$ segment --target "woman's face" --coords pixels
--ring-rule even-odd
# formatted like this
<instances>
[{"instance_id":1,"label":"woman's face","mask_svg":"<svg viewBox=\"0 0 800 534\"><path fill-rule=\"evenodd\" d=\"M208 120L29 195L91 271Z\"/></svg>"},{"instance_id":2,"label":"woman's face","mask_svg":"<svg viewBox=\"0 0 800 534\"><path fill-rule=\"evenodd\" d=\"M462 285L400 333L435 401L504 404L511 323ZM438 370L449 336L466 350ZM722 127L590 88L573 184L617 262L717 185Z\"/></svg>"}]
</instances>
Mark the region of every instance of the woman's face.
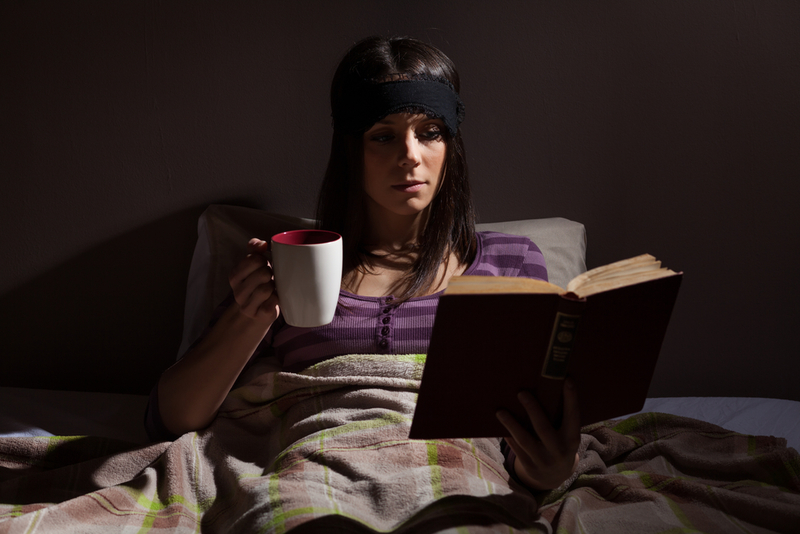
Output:
<instances>
[{"instance_id":1,"label":"woman's face","mask_svg":"<svg viewBox=\"0 0 800 534\"><path fill-rule=\"evenodd\" d=\"M428 207L439 190L447 149L443 134L445 126L440 119L432 119L423 114L398 113L390 115L376 123L365 132L363 140L364 150L364 189L370 201L371 215L380 217L391 214L402 215L416 215Z\"/></svg>"}]
</instances>

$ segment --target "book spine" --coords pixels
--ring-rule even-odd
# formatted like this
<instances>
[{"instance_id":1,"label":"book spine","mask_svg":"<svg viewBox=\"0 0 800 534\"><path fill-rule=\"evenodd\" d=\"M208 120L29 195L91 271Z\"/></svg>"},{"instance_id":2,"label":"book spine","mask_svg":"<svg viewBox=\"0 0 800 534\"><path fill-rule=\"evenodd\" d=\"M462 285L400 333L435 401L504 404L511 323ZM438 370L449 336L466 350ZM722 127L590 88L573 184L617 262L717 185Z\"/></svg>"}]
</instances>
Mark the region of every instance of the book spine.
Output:
<instances>
[{"instance_id":1,"label":"book spine","mask_svg":"<svg viewBox=\"0 0 800 534\"><path fill-rule=\"evenodd\" d=\"M576 338L581 315L576 306L572 305L568 311L560 311L556 313L550 340L542 368L541 375L546 378L561 380L566 379L570 355Z\"/></svg>"}]
</instances>

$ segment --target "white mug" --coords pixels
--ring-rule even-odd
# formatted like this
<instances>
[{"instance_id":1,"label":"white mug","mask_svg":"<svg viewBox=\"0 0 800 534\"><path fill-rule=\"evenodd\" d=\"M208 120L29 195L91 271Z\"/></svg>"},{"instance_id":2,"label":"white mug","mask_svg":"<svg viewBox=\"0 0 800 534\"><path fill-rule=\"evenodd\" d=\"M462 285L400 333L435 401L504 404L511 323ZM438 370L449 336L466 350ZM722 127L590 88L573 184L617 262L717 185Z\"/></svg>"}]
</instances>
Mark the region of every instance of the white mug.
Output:
<instances>
[{"instance_id":1,"label":"white mug","mask_svg":"<svg viewBox=\"0 0 800 534\"><path fill-rule=\"evenodd\" d=\"M284 232L274 235L271 240L271 254L275 284L279 299L280 311L288 325L300 327L313 327L325 325L332 321L337 306L341 283L343 255L341 235L331 231L309 229Z\"/></svg>"}]
</instances>

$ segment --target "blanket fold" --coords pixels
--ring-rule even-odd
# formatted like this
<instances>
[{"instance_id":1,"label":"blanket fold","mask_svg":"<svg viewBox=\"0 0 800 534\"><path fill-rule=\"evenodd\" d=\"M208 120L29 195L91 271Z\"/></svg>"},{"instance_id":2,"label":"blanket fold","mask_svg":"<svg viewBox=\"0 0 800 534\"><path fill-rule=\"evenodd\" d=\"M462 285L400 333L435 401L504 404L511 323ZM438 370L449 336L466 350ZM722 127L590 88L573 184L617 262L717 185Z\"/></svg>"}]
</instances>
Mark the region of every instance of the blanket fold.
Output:
<instances>
[{"instance_id":1,"label":"blanket fold","mask_svg":"<svg viewBox=\"0 0 800 534\"><path fill-rule=\"evenodd\" d=\"M408 440L408 433L425 357L420 355L352 355L333 358L298 373L262 372L229 394L213 424L204 431L185 434L175 441L141 447L97 438L0 438L0 532L293 532L381 532L404 533L465 532L730 532L732 524L746 532L790 532L800 521L800 458L778 438L743 436L697 421L658 414L644 414L622 421L603 422L583 429L580 464L574 476L558 490L533 495L508 478L497 439Z\"/></svg>"},{"instance_id":2,"label":"blanket fold","mask_svg":"<svg viewBox=\"0 0 800 534\"><path fill-rule=\"evenodd\" d=\"M661 413L645 413L620 421L606 421L582 429L581 460L572 478L546 496L539 513L565 532L603 532L602 526L616 524L614 532L622 533L677 532L786 532L797 532L800 524L800 457L794 449L787 448L785 439L766 436L746 436L697 420Z\"/></svg>"}]
</instances>

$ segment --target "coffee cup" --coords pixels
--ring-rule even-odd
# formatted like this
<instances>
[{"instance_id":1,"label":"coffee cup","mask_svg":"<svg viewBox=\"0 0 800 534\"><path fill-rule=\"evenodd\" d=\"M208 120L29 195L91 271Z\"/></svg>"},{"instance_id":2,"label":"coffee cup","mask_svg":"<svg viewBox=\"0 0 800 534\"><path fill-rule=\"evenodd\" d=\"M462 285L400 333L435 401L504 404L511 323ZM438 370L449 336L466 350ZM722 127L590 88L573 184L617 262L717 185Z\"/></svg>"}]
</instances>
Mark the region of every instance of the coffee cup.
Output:
<instances>
[{"instance_id":1,"label":"coffee cup","mask_svg":"<svg viewBox=\"0 0 800 534\"><path fill-rule=\"evenodd\" d=\"M275 284L279 299L281 312L287 324L299 327L315 327L325 325L332 321L337 306L341 283L343 255L341 235L330 231L309 229L284 232L274 235L271 240L271 254Z\"/></svg>"}]
</instances>

